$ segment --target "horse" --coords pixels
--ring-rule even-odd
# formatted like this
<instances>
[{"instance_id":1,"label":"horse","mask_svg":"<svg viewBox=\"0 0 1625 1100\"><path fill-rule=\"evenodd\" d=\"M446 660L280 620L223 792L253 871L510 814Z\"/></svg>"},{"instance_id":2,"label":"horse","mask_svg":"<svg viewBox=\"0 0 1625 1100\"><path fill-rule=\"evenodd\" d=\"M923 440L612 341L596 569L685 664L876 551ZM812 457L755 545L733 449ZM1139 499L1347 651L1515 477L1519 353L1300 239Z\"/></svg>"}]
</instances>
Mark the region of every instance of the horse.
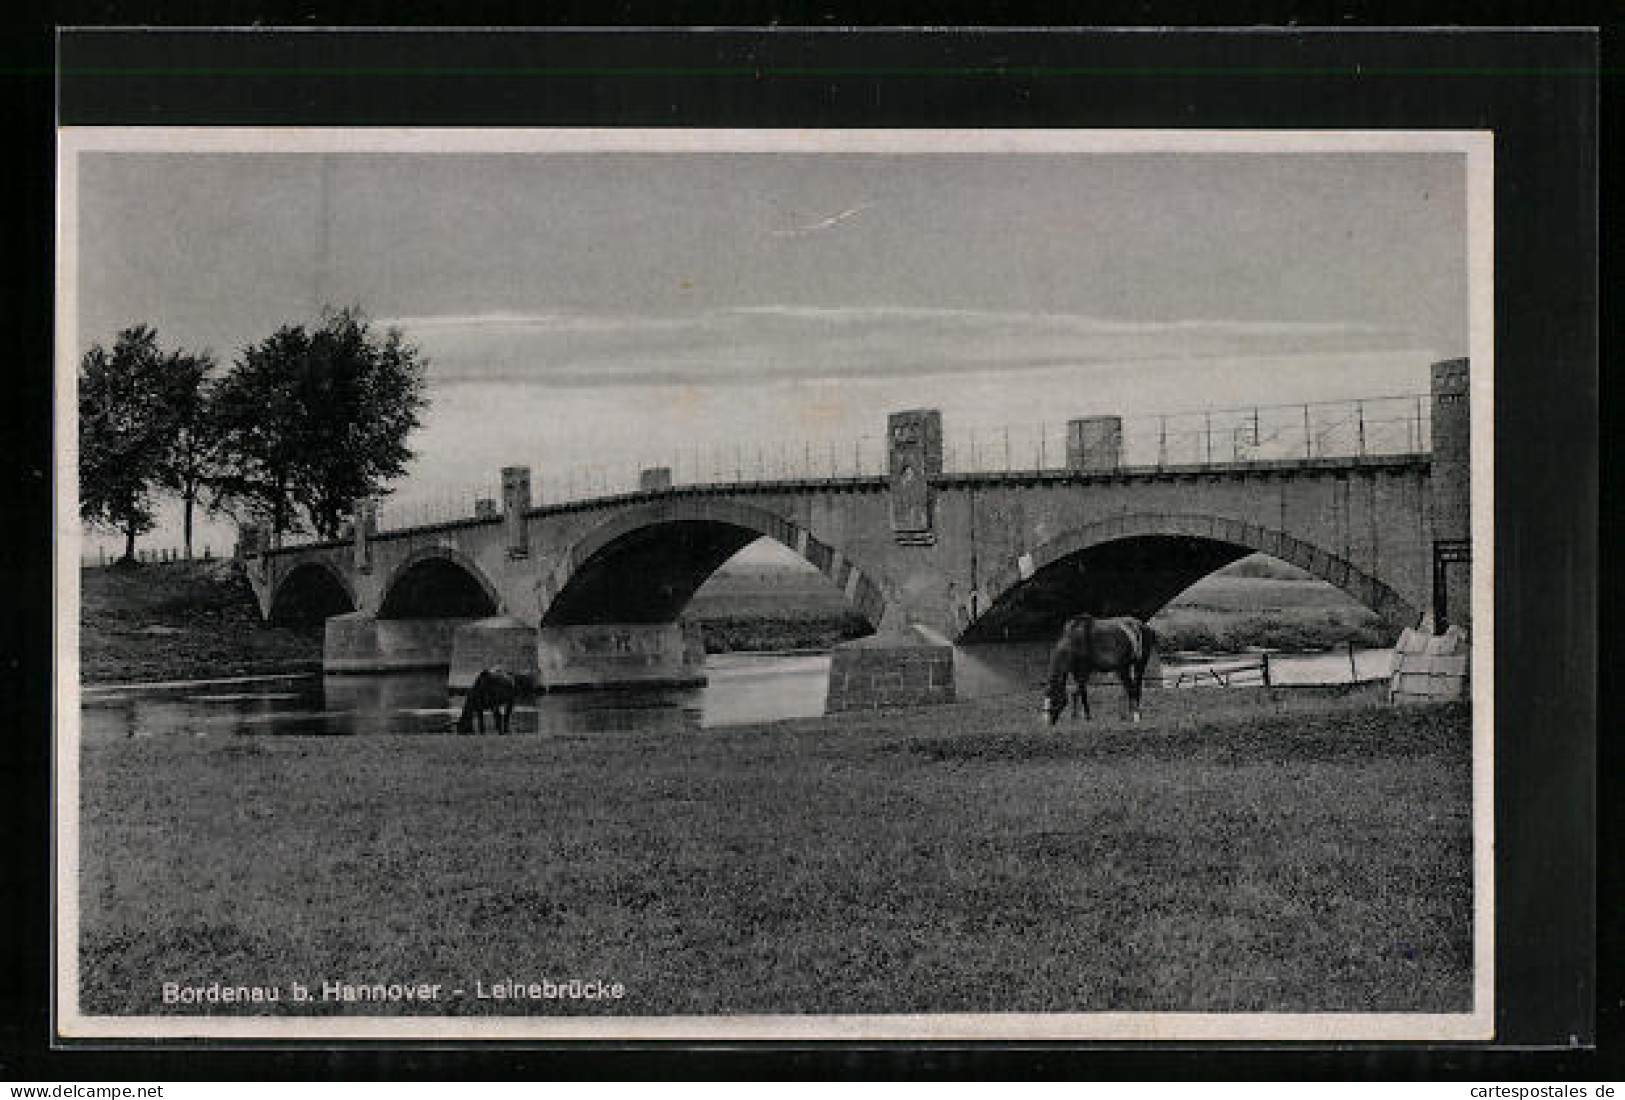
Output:
<instances>
[{"instance_id":1,"label":"horse","mask_svg":"<svg viewBox=\"0 0 1625 1100\"><path fill-rule=\"evenodd\" d=\"M511 716L519 691L519 684L513 676L500 669L482 669L468 690L461 715L454 725L459 734L473 733L477 724L479 734L485 733L485 712L490 711L499 734L509 733Z\"/></svg>"},{"instance_id":2,"label":"horse","mask_svg":"<svg viewBox=\"0 0 1625 1100\"><path fill-rule=\"evenodd\" d=\"M1155 633L1143 621L1131 616L1097 619L1084 613L1069 620L1051 654L1043 712L1050 726L1056 723L1067 702L1066 682L1069 675L1074 679L1073 716L1076 720L1080 702L1085 717L1092 720L1087 697L1087 686L1090 676L1097 671L1114 672L1123 684L1136 724L1140 719L1140 704L1145 672L1156 642Z\"/></svg>"}]
</instances>

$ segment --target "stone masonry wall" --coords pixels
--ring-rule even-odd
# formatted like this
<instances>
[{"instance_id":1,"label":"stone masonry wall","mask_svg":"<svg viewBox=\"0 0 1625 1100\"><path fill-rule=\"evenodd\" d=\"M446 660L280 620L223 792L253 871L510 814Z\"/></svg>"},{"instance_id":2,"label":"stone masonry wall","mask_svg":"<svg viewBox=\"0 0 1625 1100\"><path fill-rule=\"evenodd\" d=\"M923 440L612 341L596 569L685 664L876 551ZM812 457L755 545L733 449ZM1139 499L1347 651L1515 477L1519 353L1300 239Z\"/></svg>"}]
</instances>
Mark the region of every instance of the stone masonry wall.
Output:
<instances>
[{"instance_id":1,"label":"stone masonry wall","mask_svg":"<svg viewBox=\"0 0 1625 1100\"><path fill-rule=\"evenodd\" d=\"M1451 626L1441 635L1433 635L1428 629L1408 629L1403 631L1394 651L1394 661L1390 684L1390 702L1436 702L1469 699L1471 654L1468 636L1458 627Z\"/></svg>"},{"instance_id":2,"label":"stone masonry wall","mask_svg":"<svg viewBox=\"0 0 1625 1100\"><path fill-rule=\"evenodd\" d=\"M931 643L911 630L895 635L882 635L838 645L832 655L825 712L830 713L895 706L918 706L952 702L955 698L953 650L948 646Z\"/></svg>"}]
</instances>

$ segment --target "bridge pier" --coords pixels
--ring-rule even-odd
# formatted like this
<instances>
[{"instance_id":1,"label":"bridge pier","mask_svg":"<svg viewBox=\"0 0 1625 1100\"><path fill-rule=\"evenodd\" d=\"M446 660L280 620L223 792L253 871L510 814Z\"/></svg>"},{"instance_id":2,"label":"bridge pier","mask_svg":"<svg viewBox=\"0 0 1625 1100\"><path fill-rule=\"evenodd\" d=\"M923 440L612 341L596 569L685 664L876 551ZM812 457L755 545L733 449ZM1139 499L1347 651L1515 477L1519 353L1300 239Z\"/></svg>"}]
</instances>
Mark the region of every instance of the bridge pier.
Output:
<instances>
[{"instance_id":1,"label":"bridge pier","mask_svg":"<svg viewBox=\"0 0 1625 1100\"><path fill-rule=\"evenodd\" d=\"M706 683L704 640L698 622L685 620L671 623L637 624L590 624L541 628L537 633L536 655L539 684L544 691L594 690L621 687L677 687L700 686Z\"/></svg>"},{"instance_id":2,"label":"bridge pier","mask_svg":"<svg viewBox=\"0 0 1625 1100\"><path fill-rule=\"evenodd\" d=\"M329 673L372 673L443 668L451 665L456 629L473 620L464 618L402 619L380 619L369 612L362 611L333 616L326 620L323 653L323 671Z\"/></svg>"},{"instance_id":3,"label":"bridge pier","mask_svg":"<svg viewBox=\"0 0 1625 1100\"><path fill-rule=\"evenodd\" d=\"M454 633L448 680L448 688L454 692L467 691L482 670L489 668L501 668L532 689L538 684L538 632L536 628L512 617L496 616L466 623L457 628Z\"/></svg>"},{"instance_id":4,"label":"bridge pier","mask_svg":"<svg viewBox=\"0 0 1625 1100\"><path fill-rule=\"evenodd\" d=\"M837 645L832 653L825 707L825 713L872 709L889 706L913 706L949 703L955 701L954 652L951 645L916 626L874 635Z\"/></svg>"}]
</instances>

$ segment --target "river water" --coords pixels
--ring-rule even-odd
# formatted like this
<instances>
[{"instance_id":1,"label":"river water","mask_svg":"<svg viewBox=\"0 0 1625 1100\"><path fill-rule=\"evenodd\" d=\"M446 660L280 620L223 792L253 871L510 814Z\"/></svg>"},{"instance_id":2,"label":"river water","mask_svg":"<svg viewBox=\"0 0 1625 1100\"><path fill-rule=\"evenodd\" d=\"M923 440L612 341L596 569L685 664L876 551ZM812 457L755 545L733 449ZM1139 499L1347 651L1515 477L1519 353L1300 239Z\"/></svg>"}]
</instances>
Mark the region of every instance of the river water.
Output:
<instances>
[{"instance_id":1,"label":"river water","mask_svg":"<svg viewBox=\"0 0 1625 1100\"><path fill-rule=\"evenodd\" d=\"M461 708L446 690L444 671L370 676L290 676L177 682L123 687L86 687L82 694L81 731L86 739L182 736L424 734L445 732ZM828 654L721 654L708 657L708 684L702 688L553 694L522 702L513 711L514 734L693 730L819 715L823 710L829 659ZM956 687L962 699L1029 693L1036 700L1043 681L1047 647L1038 644L966 647L956 651ZM1354 650L1327 653L1271 656L1271 682L1280 685L1344 683L1387 676L1391 650ZM1165 687L1215 688L1226 680L1239 684L1259 684L1258 654L1241 654L1217 658L1175 655L1162 660L1162 680ZM1105 683L1095 691L1119 690Z\"/></svg>"}]
</instances>

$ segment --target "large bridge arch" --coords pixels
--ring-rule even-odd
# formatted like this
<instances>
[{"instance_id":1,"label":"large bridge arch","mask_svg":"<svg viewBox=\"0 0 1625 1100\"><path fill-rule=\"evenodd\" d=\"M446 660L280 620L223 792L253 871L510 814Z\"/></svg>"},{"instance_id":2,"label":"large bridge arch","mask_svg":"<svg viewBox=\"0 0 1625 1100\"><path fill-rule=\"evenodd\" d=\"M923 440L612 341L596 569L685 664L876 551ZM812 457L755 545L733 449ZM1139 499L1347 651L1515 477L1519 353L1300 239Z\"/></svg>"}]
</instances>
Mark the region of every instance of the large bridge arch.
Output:
<instances>
[{"instance_id":1,"label":"large bridge arch","mask_svg":"<svg viewBox=\"0 0 1625 1100\"><path fill-rule=\"evenodd\" d=\"M323 558L313 558L299 563L276 580L265 604L265 618L270 622L282 625L307 625L324 622L329 616L353 612L359 605L357 594L349 577L331 562Z\"/></svg>"},{"instance_id":2,"label":"large bridge arch","mask_svg":"<svg viewBox=\"0 0 1625 1100\"><path fill-rule=\"evenodd\" d=\"M771 538L797 553L833 583L854 611L878 628L887 608L883 589L868 572L791 520L758 506L720 498L677 499L641 504L618 513L577 539L540 581L538 594L542 626L567 626L601 622L652 623L673 621L703 583L738 551L761 537Z\"/></svg>"},{"instance_id":3,"label":"large bridge arch","mask_svg":"<svg viewBox=\"0 0 1625 1100\"><path fill-rule=\"evenodd\" d=\"M1113 516L1064 533L1003 564L958 611L960 641L984 641L1052 636L1067 614L1086 611L1098 614L1134 614L1146 619L1201 577L1255 551L1275 556L1340 589L1394 626L1415 626L1421 611L1387 584L1339 556L1287 532L1207 514L1138 514Z\"/></svg>"},{"instance_id":4,"label":"large bridge arch","mask_svg":"<svg viewBox=\"0 0 1625 1100\"><path fill-rule=\"evenodd\" d=\"M436 618L479 618L497 614L504 606L499 592L475 560L455 547L436 545L416 549L398 563L381 586L377 617L383 619Z\"/></svg>"}]
</instances>

